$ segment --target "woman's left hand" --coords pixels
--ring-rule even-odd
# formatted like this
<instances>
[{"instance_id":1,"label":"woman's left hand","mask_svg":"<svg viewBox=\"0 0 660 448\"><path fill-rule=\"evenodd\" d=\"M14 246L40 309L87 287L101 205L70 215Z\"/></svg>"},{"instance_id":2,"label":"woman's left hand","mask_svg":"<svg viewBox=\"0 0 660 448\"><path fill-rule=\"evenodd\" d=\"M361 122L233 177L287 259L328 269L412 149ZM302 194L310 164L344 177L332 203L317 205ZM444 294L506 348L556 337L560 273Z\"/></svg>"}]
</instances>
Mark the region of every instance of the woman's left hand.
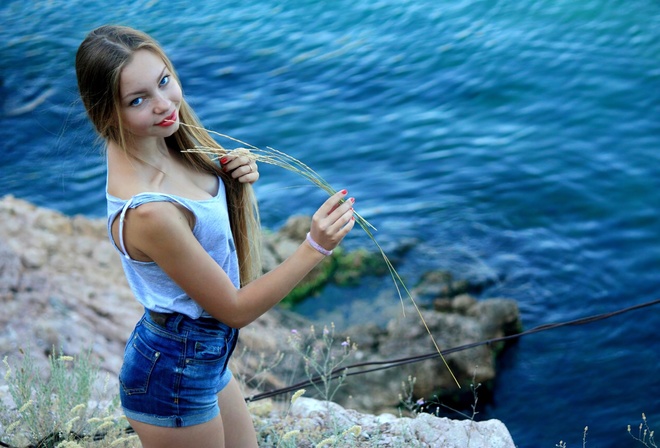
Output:
<instances>
[{"instance_id":1,"label":"woman's left hand","mask_svg":"<svg viewBox=\"0 0 660 448\"><path fill-rule=\"evenodd\" d=\"M223 171L230 174L232 178L242 183L254 184L259 178L258 164L254 160L244 155L236 155L229 153L221 158L220 162Z\"/></svg>"}]
</instances>

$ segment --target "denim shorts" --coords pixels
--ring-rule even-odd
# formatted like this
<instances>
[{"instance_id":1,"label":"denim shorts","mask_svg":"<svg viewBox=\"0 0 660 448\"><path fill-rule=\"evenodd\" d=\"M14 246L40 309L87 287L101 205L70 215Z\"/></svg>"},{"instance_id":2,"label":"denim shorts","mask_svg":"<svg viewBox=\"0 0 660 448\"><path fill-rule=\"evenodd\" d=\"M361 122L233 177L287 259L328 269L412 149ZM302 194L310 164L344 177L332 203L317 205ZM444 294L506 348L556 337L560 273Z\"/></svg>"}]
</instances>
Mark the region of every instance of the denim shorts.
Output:
<instances>
[{"instance_id":1,"label":"denim shorts","mask_svg":"<svg viewBox=\"0 0 660 448\"><path fill-rule=\"evenodd\" d=\"M140 422L163 427L185 427L208 422L219 414L217 395L231 380L232 374L227 365L238 339L238 331L214 319L193 319L181 314L173 314L162 326L155 323L147 311L137 324L126 345L123 364L119 376L121 402L126 417Z\"/></svg>"}]
</instances>

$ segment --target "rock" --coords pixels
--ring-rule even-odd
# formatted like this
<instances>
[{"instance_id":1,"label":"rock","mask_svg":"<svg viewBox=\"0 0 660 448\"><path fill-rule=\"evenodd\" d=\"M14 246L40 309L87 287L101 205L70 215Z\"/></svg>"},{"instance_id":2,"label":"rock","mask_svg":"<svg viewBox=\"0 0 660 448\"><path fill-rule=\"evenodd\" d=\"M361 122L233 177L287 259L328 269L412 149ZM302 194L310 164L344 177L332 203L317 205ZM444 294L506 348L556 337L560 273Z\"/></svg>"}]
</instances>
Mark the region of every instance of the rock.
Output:
<instances>
[{"instance_id":1,"label":"rock","mask_svg":"<svg viewBox=\"0 0 660 448\"><path fill-rule=\"evenodd\" d=\"M0 301L5 302L13 299L14 295L14 292L18 290L20 281L20 275L22 267L20 259L12 249L6 244L4 239L0 238Z\"/></svg>"},{"instance_id":2,"label":"rock","mask_svg":"<svg viewBox=\"0 0 660 448\"><path fill-rule=\"evenodd\" d=\"M292 404L287 414L271 412L269 416L255 419L258 427L274 428L292 426L301 431L295 441L297 447L312 447L321 442L319 434L335 433L333 442L328 446L346 447L363 446L398 447L407 445L434 448L438 447L449 448L514 448L515 446L510 434L502 422L494 419L481 422L452 420L423 413L412 418L406 417L397 417L392 414L371 415L344 408L336 403L301 397ZM282 424L284 419L296 424ZM310 440L316 435L316 440Z\"/></svg>"},{"instance_id":3,"label":"rock","mask_svg":"<svg viewBox=\"0 0 660 448\"><path fill-rule=\"evenodd\" d=\"M22 263L25 267L34 269L42 267L47 261L48 257L47 251L42 248L38 247L32 247L25 250L22 255L21 258Z\"/></svg>"},{"instance_id":4,"label":"rock","mask_svg":"<svg viewBox=\"0 0 660 448\"><path fill-rule=\"evenodd\" d=\"M93 346L96 359L115 382L122 361L123 347L132 327L142 314L142 308L132 298L120 265L118 255L111 246L104 231L104 220L91 220L80 217L71 218L51 210L38 208L24 201L6 195L0 202L0 296L3 303L3 312L0 316L0 358L16 356L19 349L29 349L37 365L47 372L48 356L55 349L69 355L76 356Z\"/></svg>"},{"instance_id":5,"label":"rock","mask_svg":"<svg viewBox=\"0 0 660 448\"><path fill-rule=\"evenodd\" d=\"M483 291L487 287L493 284L497 280L492 278L488 278L478 281L470 281L463 279L455 279L453 275L449 272L443 271L431 271L423 274L420 282L415 288L415 293L424 304L430 299L438 300L447 298L452 299L459 296L467 294L477 294Z\"/></svg>"},{"instance_id":6,"label":"rock","mask_svg":"<svg viewBox=\"0 0 660 448\"><path fill-rule=\"evenodd\" d=\"M404 312L391 319L382 329L362 325L349 328L339 335L339 341L348 336L359 346L356 356L359 360L384 363L394 360L403 360L417 356L437 354L437 349L443 350L514 334L521 331L519 311L515 301L501 298L479 300L463 292L464 288L471 289L470 285L460 289L460 293L452 298L444 286L448 277L438 274L426 276L423 293L428 298L429 291L433 291L431 303L441 300L443 304L441 310L421 308L422 298L414 293L419 289L413 289L412 298L419 307L419 311L409 302ZM501 343L478 346L446 355L447 367L438 354L430 359L393 368L374 371L347 378L332 399L343 405L365 412L377 412L394 409L401 404L397 399L409 385L404 384L410 377L411 397L405 397L413 402L422 399L429 403L441 403L457 409L469 409L474 399L471 384L483 384L481 402L487 402L488 394L496 377L496 357L505 345ZM366 371L374 366L368 366L358 370ZM434 286L429 279L442 283ZM428 332L421 318L420 312L428 328Z\"/></svg>"},{"instance_id":7,"label":"rock","mask_svg":"<svg viewBox=\"0 0 660 448\"><path fill-rule=\"evenodd\" d=\"M311 217L303 216L294 216L289 218L282 228L278 232L283 238L295 241L301 241L305 239L311 225Z\"/></svg>"},{"instance_id":8,"label":"rock","mask_svg":"<svg viewBox=\"0 0 660 448\"><path fill-rule=\"evenodd\" d=\"M123 274L118 253L107 238L105 219L87 219L80 216L68 217L54 211L40 208L10 196L0 198L0 299L3 311L0 315L0 359L18 357L21 349L29 348L36 366L47 372L48 356L55 349L65 355L78 356L89 349L102 370L101 381L109 374L109 390L116 390L125 342L144 310L134 299ZM294 328L302 332L313 324L299 315L277 308L267 313L242 331L231 367L244 384L248 395L285 386L305 376L301 356L289 342ZM447 288L427 284L424 295L433 301L441 296L445 302L444 312L424 308L424 316L441 349L510 333L520 326L516 304L505 299L477 300L468 296L447 295ZM409 375L416 375L415 397L429 398L433 394L456 390L448 371L437 358L405 367L384 370L362 376L358 381L347 381L336 396L339 403L366 412L376 413L383 408L395 413L402 382ZM359 345L354 360L377 361L433 352L434 348L415 311L411 309L404 316L396 316L383 326L372 324L354 328L336 338L341 341L348 336ZM483 382L495 377L494 351L484 346L447 356L448 362L463 384L473 378ZM267 233L264 238L264 258L271 260L273 267L299 245L309 225L309 218L293 218L283 232ZM419 434L428 430L427 417L418 417L406 423ZM451 290L467 294L466 287L451 286ZM462 429L478 436L471 425ZM346 411L353 420L357 411ZM429 420L435 426L440 419Z\"/></svg>"}]
</instances>

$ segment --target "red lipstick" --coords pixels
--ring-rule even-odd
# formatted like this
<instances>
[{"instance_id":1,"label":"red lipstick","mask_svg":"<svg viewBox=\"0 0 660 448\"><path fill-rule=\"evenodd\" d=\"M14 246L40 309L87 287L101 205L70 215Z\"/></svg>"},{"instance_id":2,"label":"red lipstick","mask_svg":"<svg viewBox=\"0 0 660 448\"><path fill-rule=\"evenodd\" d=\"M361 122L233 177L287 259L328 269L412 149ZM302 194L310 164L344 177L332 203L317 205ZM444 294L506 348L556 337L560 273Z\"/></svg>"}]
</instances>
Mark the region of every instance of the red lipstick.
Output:
<instances>
[{"instance_id":1,"label":"red lipstick","mask_svg":"<svg viewBox=\"0 0 660 448\"><path fill-rule=\"evenodd\" d=\"M177 118L177 114L176 110L174 110L171 115L170 115L160 122L155 125L159 126L166 127L173 125L176 122Z\"/></svg>"}]
</instances>

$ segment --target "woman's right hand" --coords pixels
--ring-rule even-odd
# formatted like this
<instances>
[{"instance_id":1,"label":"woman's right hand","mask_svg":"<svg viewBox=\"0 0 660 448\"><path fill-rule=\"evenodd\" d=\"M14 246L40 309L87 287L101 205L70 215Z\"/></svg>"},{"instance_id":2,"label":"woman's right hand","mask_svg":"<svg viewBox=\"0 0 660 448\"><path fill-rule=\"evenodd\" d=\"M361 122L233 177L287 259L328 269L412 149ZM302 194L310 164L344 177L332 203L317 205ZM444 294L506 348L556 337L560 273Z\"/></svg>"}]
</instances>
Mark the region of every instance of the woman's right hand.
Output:
<instances>
[{"instance_id":1,"label":"woman's right hand","mask_svg":"<svg viewBox=\"0 0 660 448\"><path fill-rule=\"evenodd\" d=\"M355 223L353 208L355 198L352 197L342 201L347 196L347 190L341 190L333 195L327 200L321 206L313 215L310 233L311 238L323 248L329 251L338 246L343 239L350 231L353 227Z\"/></svg>"}]
</instances>

